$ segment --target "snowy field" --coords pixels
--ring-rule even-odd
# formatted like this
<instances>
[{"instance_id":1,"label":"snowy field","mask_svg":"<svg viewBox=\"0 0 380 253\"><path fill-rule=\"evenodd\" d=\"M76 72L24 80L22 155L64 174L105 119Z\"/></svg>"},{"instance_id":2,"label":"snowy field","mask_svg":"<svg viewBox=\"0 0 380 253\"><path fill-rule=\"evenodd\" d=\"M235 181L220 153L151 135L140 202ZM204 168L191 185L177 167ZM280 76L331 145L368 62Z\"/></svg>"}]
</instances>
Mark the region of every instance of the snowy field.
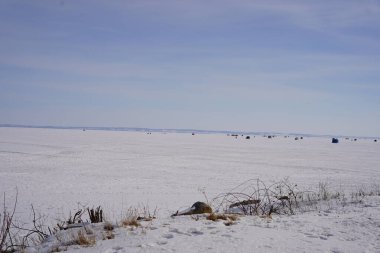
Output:
<instances>
[{"instance_id":1,"label":"snowy field","mask_svg":"<svg viewBox=\"0 0 380 253\"><path fill-rule=\"evenodd\" d=\"M30 204L38 211L49 216L47 222L67 217L69 212L84 206L102 206L109 220L117 221L127 207L140 205L158 209L158 218L147 229L130 231L121 228L116 230L116 239L97 242L96 246L85 248L73 246L66 249L75 252L253 252L380 252L380 198L368 197L364 203L289 216L274 216L271 220L255 217L242 217L234 226L226 226L221 222L214 222L201 219L196 221L188 217L169 218L171 213L187 207L197 201L205 201L204 192L209 199L232 188L248 179L259 178L267 183L278 181L286 177L303 189L315 189L319 182L327 182L332 189L350 192L380 183L380 143L367 138L356 141L341 139L339 144L331 144L331 139L311 137L296 141L294 137L286 138L280 136L270 139L259 136L247 140L243 137L236 138L221 134L204 134L154 133L103 131L91 131L51 129L0 128L0 193L6 192L8 206L18 188L17 219L25 221L30 220Z\"/></svg>"}]
</instances>

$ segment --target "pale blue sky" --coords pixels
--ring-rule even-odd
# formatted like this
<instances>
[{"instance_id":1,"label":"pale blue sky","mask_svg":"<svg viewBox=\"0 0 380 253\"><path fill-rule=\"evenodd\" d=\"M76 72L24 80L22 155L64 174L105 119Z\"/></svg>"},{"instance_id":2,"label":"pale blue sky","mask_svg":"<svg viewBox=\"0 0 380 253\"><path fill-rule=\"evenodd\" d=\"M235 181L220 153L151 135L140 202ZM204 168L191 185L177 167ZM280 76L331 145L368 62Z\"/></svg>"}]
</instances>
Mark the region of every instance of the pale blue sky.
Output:
<instances>
[{"instance_id":1,"label":"pale blue sky","mask_svg":"<svg viewBox=\"0 0 380 253\"><path fill-rule=\"evenodd\" d=\"M307 1L268 1L228 0L210 1L205 0L183 1L177 0L73 1L35 1L1 0L0 8L0 123L78 126L112 126L166 128L189 128L215 130L300 132L306 133L380 136L380 1Z\"/></svg>"}]
</instances>

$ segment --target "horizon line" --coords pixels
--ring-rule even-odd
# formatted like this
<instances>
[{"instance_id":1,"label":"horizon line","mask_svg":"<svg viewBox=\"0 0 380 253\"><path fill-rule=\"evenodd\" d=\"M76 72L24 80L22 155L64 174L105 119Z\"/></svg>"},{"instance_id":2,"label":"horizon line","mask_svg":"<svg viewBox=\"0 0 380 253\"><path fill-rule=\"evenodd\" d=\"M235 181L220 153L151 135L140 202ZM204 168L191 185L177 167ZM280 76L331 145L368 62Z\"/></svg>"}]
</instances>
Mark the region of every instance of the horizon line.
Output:
<instances>
[{"instance_id":1,"label":"horizon line","mask_svg":"<svg viewBox=\"0 0 380 253\"><path fill-rule=\"evenodd\" d=\"M247 134L255 135L265 135L269 134L278 135L306 136L313 137L332 137L349 138L353 137L369 139L373 138L375 139L380 137L376 136L367 136L345 135L317 134L303 133L289 132L289 133L274 131L249 131L227 130L206 130L202 129L182 128L159 128L137 127L126 127L97 126L80 126L46 125L37 125L21 124L17 124L1 123L0 127L19 128L31 128L54 129L76 129L95 130L118 131L151 132L164 132L189 133L193 133L205 134L209 133L238 134L249 135Z\"/></svg>"}]
</instances>

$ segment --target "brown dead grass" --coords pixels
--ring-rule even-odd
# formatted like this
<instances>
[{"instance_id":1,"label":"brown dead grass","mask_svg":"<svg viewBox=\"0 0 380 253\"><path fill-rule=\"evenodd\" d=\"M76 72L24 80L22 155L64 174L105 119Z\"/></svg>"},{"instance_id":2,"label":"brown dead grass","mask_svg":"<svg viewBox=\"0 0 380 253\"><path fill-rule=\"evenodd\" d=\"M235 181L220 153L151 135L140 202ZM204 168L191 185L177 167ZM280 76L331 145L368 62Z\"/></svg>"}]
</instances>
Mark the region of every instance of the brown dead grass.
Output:
<instances>
[{"instance_id":1,"label":"brown dead grass","mask_svg":"<svg viewBox=\"0 0 380 253\"><path fill-rule=\"evenodd\" d=\"M86 235L86 233L81 230L79 230L77 236L76 241L75 239L76 244L87 247L95 245L96 241L94 236L90 236Z\"/></svg>"},{"instance_id":2,"label":"brown dead grass","mask_svg":"<svg viewBox=\"0 0 380 253\"><path fill-rule=\"evenodd\" d=\"M107 232L103 233L103 240L107 240L114 239L115 237L115 236L112 231L105 231Z\"/></svg>"},{"instance_id":3,"label":"brown dead grass","mask_svg":"<svg viewBox=\"0 0 380 253\"><path fill-rule=\"evenodd\" d=\"M109 222L105 222L104 225L104 230L109 231L113 231L114 230L114 226Z\"/></svg>"},{"instance_id":4,"label":"brown dead grass","mask_svg":"<svg viewBox=\"0 0 380 253\"><path fill-rule=\"evenodd\" d=\"M128 217L130 218L126 218L122 220L122 225L125 227L138 227L142 225L138 222L136 217Z\"/></svg>"},{"instance_id":5,"label":"brown dead grass","mask_svg":"<svg viewBox=\"0 0 380 253\"><path fill-rule=\"evenodd\" d=\"M137 208L132 208L132 207L127 210L125 216L124 214L124 218L121 221L123 227L134 227L136 228L141 226L140 222L138 221L139 213L139 209Z\"/></svg>"},{"instance_id":6,"label":"brown dead grass","mask_svg":"<svg viewBox=\"0 0 380 253\"><path fill-rule=\"evenodd\" d=\"M212 213L205 218L208 220L215 221L222 220L234 222L235 221L239 218L238 217L237 215L227 214L222 214Z\"/></svg>"}]
</instances>

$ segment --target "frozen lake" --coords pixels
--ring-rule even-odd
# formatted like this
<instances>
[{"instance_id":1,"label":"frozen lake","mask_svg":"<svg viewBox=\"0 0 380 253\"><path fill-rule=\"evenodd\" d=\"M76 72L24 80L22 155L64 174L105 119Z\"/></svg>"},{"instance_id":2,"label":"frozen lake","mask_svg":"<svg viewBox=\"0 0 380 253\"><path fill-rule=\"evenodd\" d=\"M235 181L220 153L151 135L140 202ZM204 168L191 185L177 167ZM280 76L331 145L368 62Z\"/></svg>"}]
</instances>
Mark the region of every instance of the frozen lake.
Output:
<instances>
[{"instance_id":1,"label":"frozen lake","mask_svg":"<svg viewBox=\"0 0 380 253\"><path fill-rule=\"evenodd\" d=\"M181 207L189 205L198 200L204 200L203 191L211 198L220 193L225 192L247 179L258 178L268 182L280 180L286 177L303 188L314 187L321 181L327 181L333 187L351 189L380 182L380 143L367 139L358 139L357 142L341 139L339 144L331 144L330 138L306 138L296 141L292 138L277 137L270 139L259 136L247 140L243 137L235 138L220 134L200 134L154 133L103 131L89 131L52 129L0 128L0 193L5 192L9 198L18 188L18 218L29 219L30 203L42 213L48 213L56 218L67 216L68 211L84 205L89 206L102 205L110 217L118 217L121 208L141 204L159 208L161 215L168 215Z\"/></svg>"}]
</instances>

